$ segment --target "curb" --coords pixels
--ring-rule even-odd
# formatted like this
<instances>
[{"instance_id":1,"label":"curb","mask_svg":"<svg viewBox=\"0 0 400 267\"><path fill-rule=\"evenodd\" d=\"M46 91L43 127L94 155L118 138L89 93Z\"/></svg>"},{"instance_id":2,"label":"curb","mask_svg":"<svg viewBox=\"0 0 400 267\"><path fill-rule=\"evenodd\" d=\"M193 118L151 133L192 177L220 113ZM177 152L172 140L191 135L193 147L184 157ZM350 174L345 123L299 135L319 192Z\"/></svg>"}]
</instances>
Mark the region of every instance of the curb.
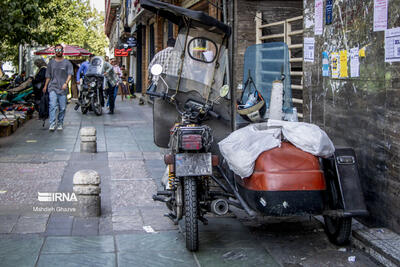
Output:
<instances>
[{"instance_id":1,"label":"curb","mask_svg":"<svg viewBox=\"0 0 400 267\"><path fill-rule=\"evenodd\" d=\"M352 231L353 237L353 243L355 247L364 251L374 259L385 266L391 267L400 266L400 236L392 231L386 228L369 228L359 224L363 226L359 229L355 229Z\"/></svg>"}]
</instances>

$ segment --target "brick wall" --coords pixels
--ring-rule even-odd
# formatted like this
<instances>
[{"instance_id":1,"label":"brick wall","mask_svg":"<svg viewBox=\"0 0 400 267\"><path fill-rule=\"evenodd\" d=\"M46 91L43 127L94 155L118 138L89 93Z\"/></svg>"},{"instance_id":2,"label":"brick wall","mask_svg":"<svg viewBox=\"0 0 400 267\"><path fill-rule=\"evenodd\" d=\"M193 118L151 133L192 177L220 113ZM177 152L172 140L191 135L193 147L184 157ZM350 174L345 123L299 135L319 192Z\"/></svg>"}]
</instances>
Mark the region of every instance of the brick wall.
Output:
<instances>
[{"instance_id":1,"label":"brick wall","mask_svg":"<svg viewBox=\"0 0 400 267\"><path fill-rule=\"evenodd\" d=\"M358 159L363 189L371 216L364 221L370 224L389 227L396 231L400 232L400 152L400 62L390 64L384 62L384 31L373 32L373 1L354 0L342 1L334 1L333 16L333 25L324 25L323 35L314 36L314 27L310 22L314 21L314 0L304 0L304 20L309 27L305 29L304 37L315 37L315 58L314 63L304 62L304 120L318 124L325 130L337 146L350 146L355 149ZM330 53L357 47L366 47L366 57L360 58L360 77L334 79L330 77L322 77L322 51ZM388 15L388 28L400 27L400 0L393 0L389 2ZM348 61L349 73L350 76L350 61Z\"/></svg>"},{"instance_id":2,"label":"brick wall","mask_svg":"<svg viewBox=\"0 0 400 267\"><path fill-rule=\"evenodd\" d=\"M283 20L294 17L299 16L303 14L303 1L266 1L268 0L260 1L236 0L234 5L234 48L233 71L233 88L236 89L238 84L242 82L243 76L244 53L247 47L256 43L255 37L256 37L255 23L254 19L257 11L261 11L263 15L262 17L265 23L270 23Z\"/></svg>"}]
</instances>

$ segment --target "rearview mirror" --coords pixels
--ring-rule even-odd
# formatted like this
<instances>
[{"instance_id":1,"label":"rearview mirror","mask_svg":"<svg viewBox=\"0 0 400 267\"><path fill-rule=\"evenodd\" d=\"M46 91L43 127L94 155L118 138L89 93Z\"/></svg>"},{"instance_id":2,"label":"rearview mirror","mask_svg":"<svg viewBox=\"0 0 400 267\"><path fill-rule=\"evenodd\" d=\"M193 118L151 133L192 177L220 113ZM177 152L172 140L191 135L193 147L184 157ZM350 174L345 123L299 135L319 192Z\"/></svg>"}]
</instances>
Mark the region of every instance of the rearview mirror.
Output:
<instances>
[{"instance_id":1,"label":"rearview mirror","mask_svg":"<svg viewBox=\"0 0 400 267\"><path fill-rule=\"evenodd\" d=\"M152 75L157 76L161 74L163 70L163 68L160 64L156 64L151 67L151 71Z\"/></svg>"},{"instance_id":2,"label":"rearview mirror","mask_svg":"<svg viewBox=\"0 0 400 267\"><path fill-rule=\"evenodd\" d=\"M223 85L220 89L219 93L221 98L222 98L228 95L229 91L229 85L225 84L227 85Z\"/></svg>"}]
</instances>

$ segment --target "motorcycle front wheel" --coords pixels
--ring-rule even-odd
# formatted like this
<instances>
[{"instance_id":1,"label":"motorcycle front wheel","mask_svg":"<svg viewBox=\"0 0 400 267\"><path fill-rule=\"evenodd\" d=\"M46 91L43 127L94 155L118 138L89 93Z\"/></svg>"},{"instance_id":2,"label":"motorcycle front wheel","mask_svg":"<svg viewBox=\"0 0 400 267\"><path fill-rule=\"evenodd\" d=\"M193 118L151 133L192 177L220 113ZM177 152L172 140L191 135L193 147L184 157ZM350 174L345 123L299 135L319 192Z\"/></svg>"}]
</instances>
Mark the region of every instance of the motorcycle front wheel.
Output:
<instances>
[{"instance_id":1,"label":"motorcycle front wheel","mask_svg":"<svg viewBox=\"0 0 400 267\"><path fill-rule=\"evenodd\" d=\"M184 177L184 193L185 215L185 221L186 243L186 248L190 251L197 251L199 246L198 229L198 208L197 189L197 185L195 177Z\"/></svg>"},{"instance_id":2,"label":"motorcycle front wheel","mask_svg":"<svg viewBox=\"0 0 400 267\"><path fill-rule=\"evenodd\" d=\"M82 107L81 105L81 110L82 114L87 114L88 110L88 108L86 107Z\"/></svg>"},{"instance_id":3,"label":"motorcycle front wheel","mask_svg":"<svg viewBox=\"0 0 400 267\"><path fill-rule=\"evenodd\" d=\"M102 107L98 100L97 102L97 97L93 97L91 103L92 109L98 117L99 116L102 114Z\"/></svg>"}]
</instances>

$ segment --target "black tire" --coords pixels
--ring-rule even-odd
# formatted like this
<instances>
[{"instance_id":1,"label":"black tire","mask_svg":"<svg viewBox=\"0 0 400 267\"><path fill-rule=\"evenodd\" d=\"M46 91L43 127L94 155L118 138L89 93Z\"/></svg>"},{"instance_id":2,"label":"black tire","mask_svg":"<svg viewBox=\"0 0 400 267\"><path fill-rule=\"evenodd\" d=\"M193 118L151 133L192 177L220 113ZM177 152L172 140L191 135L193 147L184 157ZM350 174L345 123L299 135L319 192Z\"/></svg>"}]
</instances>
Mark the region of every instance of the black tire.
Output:
<instances>
[{"instance_id":1,"label":"black tire","mask_svg":"<svg viewBox=\"0 0 400 267\"><path fill-rule=\"evenodd\" d=\"M185 221L186 243L186 248L190 251L197 251L199 246L198 231L198 211L197 188L197 184L195 178L191 177L184 177L184 191L185 213Z\"/></svg>"},{"instance_id":2,"label":"black tire","mask_svg":"<svg viewBox=\"0 0 400 267\"><path fill-rule=\"evenodd\" d=\"M81 110L82 114L87 114L88 110L88 108L86 107L81 107Z\"/></svg>"},{"instance_id":3,"label":"black tire","mask_svg":"<svg viewBox=\"0 0 400 267\"><path fill-rule=\"evenodd\" d=\"M325 231L328 237L331 242L337 245L343 245L349 243L351 233L352 221L352 217L338 217L324 216L325 227ZM333 179L330 179L329 186L329 209L342 209L339 199L339 192L337 188Z\"/></svg>"},{"instance_id":4,"label":"black tire","mask_svg":"<svg viewBox=\"0 0 400 267\"><path fill-rule=\"evenodd\" d=\"M93 97L91 103L92 111L93 109L94 113L98 116L102 115L102 108L101 104L97 101L97 97Z\"/></svg>"}]
</instances>

